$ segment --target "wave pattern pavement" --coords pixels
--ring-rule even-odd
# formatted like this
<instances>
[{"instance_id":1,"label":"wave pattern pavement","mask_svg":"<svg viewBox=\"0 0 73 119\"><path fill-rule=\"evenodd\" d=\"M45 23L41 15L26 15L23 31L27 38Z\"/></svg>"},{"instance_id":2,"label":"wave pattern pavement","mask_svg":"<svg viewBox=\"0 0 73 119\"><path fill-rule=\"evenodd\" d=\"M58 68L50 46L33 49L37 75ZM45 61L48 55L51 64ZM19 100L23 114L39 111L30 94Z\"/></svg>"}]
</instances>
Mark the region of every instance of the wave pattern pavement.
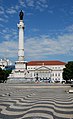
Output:
<instances>
[{"instance_id":1,"label":"wave pattern pavement","mask_svg":"<svg viewBox=\"0 0 73 119\"><path fill-rule=\"evenodd\" d=\"M41 88L43 87L37 88L21 88L21 86L19 86L19 89L17 86L13 87L15 86L3 85L4 84L0 85L0 119L73 119L73 94L69 94L64 91L67 89L63 88L45 88Z\"/></svg>"}]
</instances>

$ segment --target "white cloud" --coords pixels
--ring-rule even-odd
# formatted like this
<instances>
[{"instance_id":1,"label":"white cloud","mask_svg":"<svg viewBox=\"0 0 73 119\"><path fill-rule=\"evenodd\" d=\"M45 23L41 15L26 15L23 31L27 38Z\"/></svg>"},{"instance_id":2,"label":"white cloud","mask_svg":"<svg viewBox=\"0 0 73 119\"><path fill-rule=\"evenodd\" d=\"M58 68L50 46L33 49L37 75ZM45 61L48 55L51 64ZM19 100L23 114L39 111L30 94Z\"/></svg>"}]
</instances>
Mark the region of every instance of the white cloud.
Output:
<instances>
[{"instance_id":1,"label":"white cloud","mask_svg":"<svg viewBox=\"0 0 73 119\"><path fill-rule=\"evenodd\" d=\"M28 7L34 7L34 1L32 0L26 0L26 3Z\"/></svg>"},{"instance_id":2,"label":"white cloud","mask_svg":"<svg viewBox=\"0 0 73 119\"><path fill-rule=\"evenodd\" d=\"M15 30L16 29L11 29L11 30L8 28L4 28L6 29L3 29L0 33L4 40L9 40L14 39L12 40L17 40L18 34L17 29Z\"/></svg>"},{"instance_id":3,"label":"white cloud","mask_svg":"<svg viewBox=\"0 0 73 119\"><path fill-rule=\"evenodd\" d=\"M15 41L10 40L12 41L4 41L1 43L0 44L0 57L3 57L12 58L17 56L17 42Z\"/></svg>"},{"instance_id":4,"label":"white cloud","mask_svg":"<svg viewBox=\"0 0 73 119\"><path fill-rule=\"evenodd\" d=\"M20 6L19 5L15 5L15 9L18 10L19 10Z\"/></svg>"},{"instance_id":5,"label":"white cloud","mask_svg":"<svg viewBox=\"0 0 73 119\"><path fill-rule=\"evenodd\" d=\"M24 0L19 0L19 4L23 7L26 7L25 2Z\"/></svg>"},{"instance_id":6,"label":"white cloud","mask_svg":"<svg viewBox=\"0 0 73 119\"><path fill-rule=\"evenodd\" d=\"M24 52L25 50L25 56L26 60L30 59L35 60L40 60L45 58L45 59L50 56L55 55L64 55L73 56L73 34L69 35L65 35L67 34L60 36L57 37L57 39L50 39L48 35L46 37L46 35L38 37L28 38L26 39L25 43L25 47ZM18 45L18 41L16 40L10 39L11 40L4 41L1 43L0 44L0 58L1 56L4 57L6 56L8 58L15 58L19 55L17 53ZM9 39L9 35L8 37L7 35L7 39Z\"/></svg>"},{"instance_id":7,"label":"white cloud","mask_svg":"<svg viewBox=\"0 0 73 119\"><path fill-rule=\"evenodd\" d=\"M15 14L17 12L15 8L12 6L12 7L7 9L6 12L10 14Z\"/></svg>"},{"instance_id":8,"label":"white cloud","mask_svg":"<svg viewBox=\"0 0 73 119\"><path fill-rule=\"evenodd\" d=\"M17 39L18 35L17 37L17 31L14 29L8 30L10 29L7 28L3 29L0 33L3 39L4 39L3 42L0 42L0 57L14 58L17 57L18 41L17 43L18 37Z\"/></svg>"},{"instance_id":9,"label":"white cloud","mask_svg":"<svg viewBox=\"0 0 73 119\"><path fill-rule=\"evenodd\" d=\"M5 11L4 7L0 6L0 20L1 24L5 22L8 22L8 17L5 13Z\"/></svg>"},{"instance_id":10,"label":"white cloud","mask_svg":"<svg viewBox=\"0 0 73 119\"><path fill-rule=\"evenodd\" d=\"M45 8L49 7L48 6L47 2L48 4L47 0L40 0L36 2L37 5L41 7Z\"/></svg>"},{"instance_id":11,"label":"white cloud","mask_svg":"<svg viewBox=\"0 0 73 119\"><path fill-rule=\"evenodd\" d=\"M48 1L46 0L38 0L36 3L36 8L34 8L40 11L42 11L48 7Z\"/></svg>"},{"instance_id":12,"label":"white cloud","mask_svg":"<svg viewBox=\"0 0 73 119\"><path fill-rule=\"evenodd\" d=\"M20 5L23 7L28 8L28 7L36 9L40 11L42 11L48 7L48 0L37 0L39 1L35 0L24 0L26 1L22 0L19 0Z\"/></svg>"},{"instance_id":13,"label":"white cloud","mask_svg":"<svg viewBox=\"0 0 73 119\"><path fill-rule=\"evenodd\" d=\"M50 39L49 37L45 36L31 38L27 39L25 45L25 49L26 57L29 57L33 59L37 59L37 58L41 59L45 57L45 58L50 55L64 55L62 54L66 55L64 54L73 55L72 53L73 51L73 35L64 35L62 36L58 36L57 39Z\"/></svg>"},{"instance_id":14,"label":"white cloud","mask_svg":"<svg viewBox=\"0 0 73 119\"><path fill-rule=\"evenodd\" d=\"M4 7L0 6L0 22L1 24L4 23L8 22L8 15L6 15L6 12Z\"/></svg>"}]
</instances>

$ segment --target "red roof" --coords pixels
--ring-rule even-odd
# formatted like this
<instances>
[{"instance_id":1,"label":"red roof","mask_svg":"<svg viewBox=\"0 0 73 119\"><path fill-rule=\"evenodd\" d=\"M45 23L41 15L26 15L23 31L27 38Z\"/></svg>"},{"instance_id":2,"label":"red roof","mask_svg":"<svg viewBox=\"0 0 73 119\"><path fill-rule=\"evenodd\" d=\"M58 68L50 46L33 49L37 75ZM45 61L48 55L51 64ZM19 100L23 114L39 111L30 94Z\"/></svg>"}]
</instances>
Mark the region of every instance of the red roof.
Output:
<instances>
[{"instance_id":1,"label":"red roof","mask_svg":"<svg viewBox=\"0 0 73 119\"><path fill-rule=\"evenodd\" d=\"M27 63L28 66L32 66L37 65L37 66L44 65L65 65L66 63L65 62L57 61L31 61Z\"/></svg>"}]
</instances>

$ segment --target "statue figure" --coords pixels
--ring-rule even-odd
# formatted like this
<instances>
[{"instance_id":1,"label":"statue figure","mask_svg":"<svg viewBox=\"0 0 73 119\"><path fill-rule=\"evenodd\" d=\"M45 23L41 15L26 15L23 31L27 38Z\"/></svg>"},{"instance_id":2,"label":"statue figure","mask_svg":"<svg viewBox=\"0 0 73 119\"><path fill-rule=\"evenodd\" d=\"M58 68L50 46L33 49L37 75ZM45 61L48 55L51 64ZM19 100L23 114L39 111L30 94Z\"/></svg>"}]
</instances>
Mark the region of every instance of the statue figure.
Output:
<instances>
[{"instance_id":1,"label":"statue figure","mask_svg":"<svg viewBox=\"0 0 73 119\"><path fill-rule=\"evenodd\" d=\"M20 18L20 20L23 20L23 16L24 14L22 10L21 10L19 14Z\"/></svg>"}]
</instances>

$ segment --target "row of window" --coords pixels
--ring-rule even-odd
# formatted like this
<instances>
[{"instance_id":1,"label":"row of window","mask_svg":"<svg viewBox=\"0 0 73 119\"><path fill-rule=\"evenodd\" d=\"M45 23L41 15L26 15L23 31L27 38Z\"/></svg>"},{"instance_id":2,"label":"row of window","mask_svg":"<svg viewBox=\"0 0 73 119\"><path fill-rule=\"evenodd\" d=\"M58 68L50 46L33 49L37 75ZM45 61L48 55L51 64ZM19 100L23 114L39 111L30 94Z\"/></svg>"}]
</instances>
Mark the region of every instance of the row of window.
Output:
<instances>
[{"instance_id":1,"label":"row of window","mask_svg":"<svg viewBox=\"0 0 73 119\"><path fill-rule=\"evenodd\" d=\"M57 77L58 76L59 78L61 74L59 73L55 73L51 74L50 72L50 75L54 77L54 76ZM34 73L34 76L38 74L39 75L41 75L41 72L37 73ZM42 75L46 74L46 72L43 72ZM48 72L47 74L49 74Z\"/></svg>"},{"instance_id":2,"label":"row of window","mask_svg":"<svg viewBox=\"0 0 73 119\"><path fill-rule=\"evenodd\" d=\"M53 69L60 70L62 68L60 67L49 67L49 69ZM28 69L37 69L34 67L28 67Z\"/></svg>"},{"instance_id":3,"label":"row of window","mask_svg":"<svg viewBox=\"0 0 73 119\"><path fill-rule=\"evenodd\" d=\"M60 76L60 73L53 73L52 76Z\"/></svg>"},{"instance_id":4,"label":"row of window","mask_svg":"<svg viewBox=\"0 0 73 119\"><path fill-rule=\"evenodd\" d=\"M60 81L60 78L52 78L53 82L55 80L56 81Z\"/></svg>"}]
</instances>

